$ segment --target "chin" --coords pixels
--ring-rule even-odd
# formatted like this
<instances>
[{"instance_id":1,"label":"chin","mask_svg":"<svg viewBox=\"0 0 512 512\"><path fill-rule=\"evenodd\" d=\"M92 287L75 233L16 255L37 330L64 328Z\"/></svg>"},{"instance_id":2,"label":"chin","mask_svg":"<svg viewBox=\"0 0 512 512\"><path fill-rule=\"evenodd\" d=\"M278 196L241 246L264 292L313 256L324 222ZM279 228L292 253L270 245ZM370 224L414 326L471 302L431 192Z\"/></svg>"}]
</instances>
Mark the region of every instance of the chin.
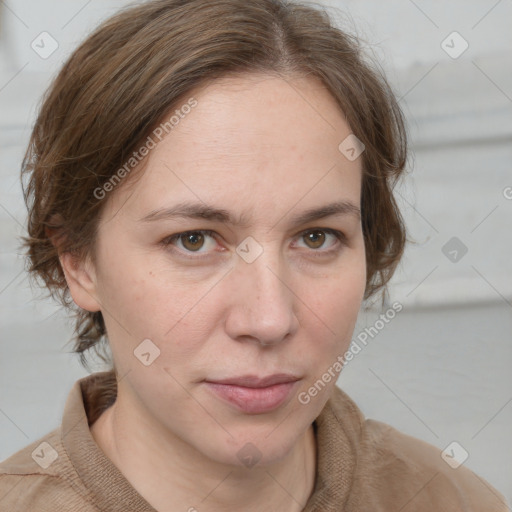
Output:
<instances>
[{"instance_id":1,"label":"chin","mask_svg":"<svg viewBox=\"0 0 512 512\"><path fill-rule=\"evenodd\" d=\"M216 442L211 437L209 446L203 448L203 453L216 462L241 468L266 467L274 465L285 459L293 450L302 436L301 432L287 432L283 429L274 427L267 429L263 434L259 428L251 436L250 429L245 429L238 435L228 436Z\"/></svg>"}]
</instances>

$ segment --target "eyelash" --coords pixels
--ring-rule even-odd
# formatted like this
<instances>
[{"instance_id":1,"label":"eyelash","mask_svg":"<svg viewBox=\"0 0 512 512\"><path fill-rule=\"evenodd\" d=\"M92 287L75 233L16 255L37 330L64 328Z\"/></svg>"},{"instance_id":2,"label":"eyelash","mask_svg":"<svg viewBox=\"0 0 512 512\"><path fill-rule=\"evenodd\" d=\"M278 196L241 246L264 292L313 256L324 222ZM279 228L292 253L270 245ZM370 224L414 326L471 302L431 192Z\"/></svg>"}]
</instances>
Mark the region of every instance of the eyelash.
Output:
<instances>
[{"instance_id":1,"label":"eyelash","mask_svg":"<svg viewBox=\"0 0 512 512\"><path fill-rule=\"evenodd\" d=\"M194 233L199 233L210 236L215 239L215 232L207 229L199 229L197 230L193 230L177 233L165 238L161 243L166 247L173 245L174 241L178 240L181 236ZM343 232L329 228L310 228L296 235L300 237L312 232L319 231L331 234L336 237L342 247L347 246L347 240L345 235ZM314 257L320 257L330 255L340 250L337 243L334 248L325 251L312 249L312 252L317 253ZM189 250L184 254L182 250L176 250L186 258L198 260L209 257L209 253L201 256L189 256L186 254L195 254Z\"/></svg>"}]
</instances>

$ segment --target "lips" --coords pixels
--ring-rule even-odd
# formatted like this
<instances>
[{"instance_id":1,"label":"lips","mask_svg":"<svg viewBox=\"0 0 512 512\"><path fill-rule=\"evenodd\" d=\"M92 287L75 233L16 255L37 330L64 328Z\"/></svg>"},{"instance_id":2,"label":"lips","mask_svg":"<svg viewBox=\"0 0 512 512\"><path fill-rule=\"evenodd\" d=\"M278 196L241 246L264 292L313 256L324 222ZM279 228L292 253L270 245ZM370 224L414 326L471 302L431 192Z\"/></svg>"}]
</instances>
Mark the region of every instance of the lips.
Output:
<instances>
[{"instance_id":1,"label":"lips","mask_svg":"<svg viewBox=\"0 0 512 512\"><path fill-rule=\"evenodd\" d=\"M263 377L251 375L237 377L218 380L211 380L205 381L205 385L215 396L219 398L245 413L252 414L260 414L272 411L283 405L300 379L299 377L289 374L276 374Z\"/></svg>"},{"instance_id":2,"label":"lips","mask_svg":"<svg viewBox=\"0 0 512 512\"><path fill-rule=\"evenodd\" d=\"M281 374L268 375L267 377L260 377L252 375L224 379L222 380L209 380L208 382L219 384L238 386L253 388L262 388L284 383L297 381L300 378L290 374Z\"/></svg>"}]
</instances>

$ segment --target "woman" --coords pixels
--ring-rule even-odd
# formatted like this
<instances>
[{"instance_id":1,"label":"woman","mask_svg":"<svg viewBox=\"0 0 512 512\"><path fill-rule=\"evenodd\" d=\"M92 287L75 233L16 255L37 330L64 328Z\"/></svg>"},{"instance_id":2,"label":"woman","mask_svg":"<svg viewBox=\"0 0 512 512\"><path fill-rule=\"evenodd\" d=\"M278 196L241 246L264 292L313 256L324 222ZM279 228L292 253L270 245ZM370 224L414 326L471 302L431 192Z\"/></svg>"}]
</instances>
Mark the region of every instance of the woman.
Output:
<instances>
[{"instance_id":1,"label":"woman","mask_svg":"<svg viewBox=\"0 0 512 512\"><path fill-rule=\"evenodd\" d=\"M455 470L442 460L439 450L377 421L366 420L353 401L334 384L343 367L361 303L385 289L404 251L405 229L391 191L406 164L406 136L402 113L384 77L363 60L357 40L334 27L323 12L307 5L273 0L158 0L127 9L102 24L70 57L46 94L23 164L29 219L26 242L32 275L40 277L51 292L76 313L76 349L85 363L85 352L107 340L113 361L112 371L93 374L77 382L69 395L61 427L1 463L0 484L1 510L102 511L356 511L507 510L504 500L489 484L461 465Z\"/></svg>"}]
</instances>

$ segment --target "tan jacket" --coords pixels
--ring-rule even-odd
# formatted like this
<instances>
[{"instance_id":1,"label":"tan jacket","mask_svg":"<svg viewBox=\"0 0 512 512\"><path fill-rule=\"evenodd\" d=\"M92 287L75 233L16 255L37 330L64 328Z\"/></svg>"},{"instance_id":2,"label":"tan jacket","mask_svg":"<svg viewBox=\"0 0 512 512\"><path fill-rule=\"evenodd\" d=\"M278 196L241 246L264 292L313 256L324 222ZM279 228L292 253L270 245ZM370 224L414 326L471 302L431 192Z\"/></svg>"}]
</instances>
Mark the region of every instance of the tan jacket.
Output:
<instances>
[{"instance_id":1,"label":"tan jacket","mask_svg":"<svg viewBox=\"0 0 512 512\"><path fill-rule=\"evenodd\" d=\"M441 456L441 450L404 434L381 422L365 419L355 404L346 394L336 387L332 396L314 423L317 440L317 475L314 491L304 508L305 512L448 512L504 512L509 510L503 497L491 485L462 465L454 470ZM91 407L91 387L95 380L104 378L105 373L97 373L75 382L66 403L61 426L0 463L0 512L155 512L104 454L91 436L88 423Z\"/></svg>"}]
</instances>

